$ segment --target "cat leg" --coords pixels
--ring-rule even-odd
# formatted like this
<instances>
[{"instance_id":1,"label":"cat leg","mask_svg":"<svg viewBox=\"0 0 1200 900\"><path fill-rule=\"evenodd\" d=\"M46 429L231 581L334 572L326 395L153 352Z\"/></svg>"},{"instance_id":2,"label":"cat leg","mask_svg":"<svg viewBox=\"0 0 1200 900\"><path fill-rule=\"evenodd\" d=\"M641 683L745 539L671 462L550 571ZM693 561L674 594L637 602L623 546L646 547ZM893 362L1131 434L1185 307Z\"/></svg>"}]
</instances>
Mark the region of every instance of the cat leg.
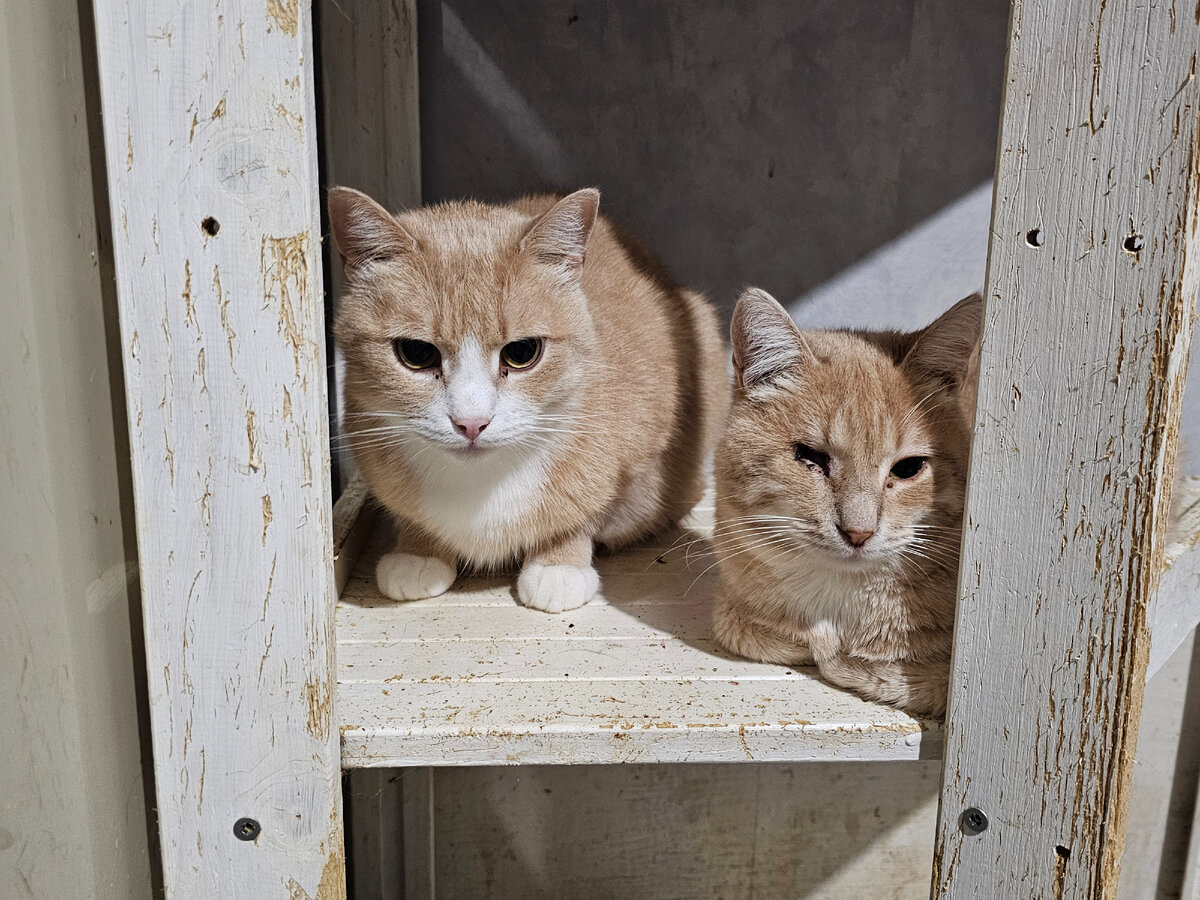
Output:
<instances>
[{"instance_id":1,"label":"cat leg","mask_svg":"<svg viewBox=\"0 0 1200 900\"><path fill-rule=\"evenodd\" d=\"M945 714L949 677L949 662L944 660L870 660L842 653L831 630L823 634L819 626L813 633L811 642L821 676L831 683L851 690L867 699L888 704L918 717L939 718Z\"/></svg>"},{"instance_id":2,"label":"cat leg","mask_svg":"<svg viewBox=\"0 0 1200 900\"><path fill-rule=\"evenodd\" d=\"M603 545L608 550L615 550L648 536L662 524L662 496L665 489L665 480L663 474L663 462L661 458L654 460L633 478L630 483L613 505L595 538L595 542Z\"/></svg>"},{"instance_id":3,"label":"cat leg","mask_svg":"<svg viewBox=\"0 0 1200 900\"><path fill-rule=\"evenodd\" d=\"M763 623L754 621L741 614L734 604L725 599L723 593L717 598L713 619L714 634L718 643L727 650L739 656L756 661L787 665L810 665L815 661L809 647L797 637L792 637Z\"/></svg>"},{"instance_id":4,"label":"cat leg","mask_svg":"<svg viewBox=\"0 0 1200 900\"><path fill-rule=\"evenodd\" d=\"M572 537L527 558L522 566L517 583L517 597L524 605L547 612L557 613L579 607L589 602L599 589L599 576L592 564L593 541L590 536L581 534Z\"/></svg>"},{"instance_id":5,"label":"cat leg","mask_svg":"<svg viewBox=\"0 0 1200 900\"><path fill-rule=\"evenodd\" d=\"M396 550L381 556L376 568L376 582L381 593L394 600L413 600L438 596L448 590L458 576L454 558L417 530L400 522Z\"/></svg>"}]
</instances>

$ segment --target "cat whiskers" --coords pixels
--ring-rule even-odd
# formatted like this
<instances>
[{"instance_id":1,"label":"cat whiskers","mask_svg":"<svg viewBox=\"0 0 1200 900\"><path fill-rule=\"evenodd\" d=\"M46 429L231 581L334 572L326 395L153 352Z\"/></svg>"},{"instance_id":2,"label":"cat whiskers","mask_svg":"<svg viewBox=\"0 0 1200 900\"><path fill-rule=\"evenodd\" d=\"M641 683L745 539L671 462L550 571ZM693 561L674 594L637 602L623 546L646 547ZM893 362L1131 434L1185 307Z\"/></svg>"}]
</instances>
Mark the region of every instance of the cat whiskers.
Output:
<instances>
[{"instance_id":1,"label":"cat whiskers","mask_svg":"<svg viewBox=\"0 0 1200 900\"><path fill-rule=\"evenodd\" d=\"M727 534L720 534L720 538L738 541L738 545L731 551L726 548L726 555L738 555L769 550L773 551L769 558L756 557L751 564L768 565L775 560L789 554L794 558L800 558L809 554L812 550L798 542L799 535L794 531L775 526L764 528L760 526L756 528L745 528L736 530ZM685 591L685 597L707 573L720 564L720 560L716 560L701 571ZM736 523L741 519L757 518L752 516L729 520L714 529L714 540L724 525ZM792 521L805 522L791 517L762 517ZM740 543L746 534L753 535L749 543Z\"/></svg>"},{"instance_id":2,"label":"cat whiskers","mask_svg":"<svg viewBox=\"0 0 1200 900\"><path fill-rule=\"evenodd\" d=\"M905 425L913 415L915 415L928 400L943 391L943 388L937 387L932 390L916 403L914 404L897 425L896 430L898 432L902 431Z\"/></svg>"},{"instance_id":3,"label":"cat whiskers","mask_svg":"<svg viewBox=\"0 0 1200 900\"><path fill-rule=\"evenodd\" d=\"M770 516L766 514L734 517L717 524L709 534L697 535L695 531L686 531L659 555L661 559L677 549L683 549L685 567L690 569L693 549L698 543L711 543L718 538L732 538L749 534L762 534L766 525L766 531L777 530L782 532L779 522L786 522L801 525L810 525L808 520L785 516ZM801 529L795 536L807 533Z\"/></svg>"},{"instance_id":4,"label":"cat whiskers","mask_svg":"<svg viewBox=\"0 0 1200 900\"><path fill-rule=\"evenodd\" d=\"M927 571L925 567L920 565L921 561L928 562L937 568L952 572L958 569L960 553L957 543L957 530L944 526L929 524L910 525L911 533L897 553L899 559L917 567L923 573Z\"/></svg>"}]
</instances>

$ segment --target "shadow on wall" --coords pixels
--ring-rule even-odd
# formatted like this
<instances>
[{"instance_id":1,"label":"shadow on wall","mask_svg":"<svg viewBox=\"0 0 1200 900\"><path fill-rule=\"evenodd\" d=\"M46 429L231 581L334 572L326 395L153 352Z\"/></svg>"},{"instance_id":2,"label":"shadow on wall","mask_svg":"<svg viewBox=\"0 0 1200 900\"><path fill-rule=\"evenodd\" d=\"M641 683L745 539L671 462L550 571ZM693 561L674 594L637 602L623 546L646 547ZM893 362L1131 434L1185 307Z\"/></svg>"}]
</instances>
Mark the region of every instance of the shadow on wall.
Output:
<instances>
[{"instance_id":1,"label":"shadow on wall","mask_svg":"<svg viewBox=\"0 0 1200 900\"><path fill-rule=\"evenodd\" d=\"M520 768L446 768L435 771L435 855L438 895L538 898L669 897L804 897L851 898L887 896L920 897L928 896L940 762L914 763L834 763L705 765L537 766Z\"/></svg>"},{"instance_id":2,"label":"shadow on wall","mask_svg":"<svg viewBox=\"0 0 1200 900\"><path fill-rule=\"evenodd\" d=\"M763 284L782 297L804 294L989 179L994 165L1008 10L1007 0L963 4L950 0L828 0L799 4L779 0L698 4L686 2L492 3L481 0L419 0L423 192L427 202L464 196L499 201L534 189L598 184L606 209L656 248L683 282L705 290L728 312L739 289L748 282Z\"/></svg>"}]
</instances>

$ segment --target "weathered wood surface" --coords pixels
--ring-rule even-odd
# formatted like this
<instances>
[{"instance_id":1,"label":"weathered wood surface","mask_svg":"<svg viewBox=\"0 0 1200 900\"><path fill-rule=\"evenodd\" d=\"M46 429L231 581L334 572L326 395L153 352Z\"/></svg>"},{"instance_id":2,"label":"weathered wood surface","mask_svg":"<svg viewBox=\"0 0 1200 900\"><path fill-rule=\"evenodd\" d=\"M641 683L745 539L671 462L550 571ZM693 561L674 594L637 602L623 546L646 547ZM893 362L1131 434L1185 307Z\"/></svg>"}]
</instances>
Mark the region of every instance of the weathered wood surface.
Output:
<instances>
[{"instance_id":1,"label":"weathered wood surface","mask_svg":"<svg viewBox=\"0 0 1200 900\"><path fill-rule=\"evenodd\" d=\"M1191 4L1121 0L1018 0L1013 7L1004 116L1001 129L980 383L934 877L936 896L1094 897L1115 895L1143 685L1150 651L1149 608L1161 570L1172 470L1200 257L1197 202L1200 173L1196 65L1200 21ZM958 823L966 807L983 808L992 824L978 836L966 836Z\"/></svg>"},{"instance_id":2,"label":"weathered wood surface","mask_svg":"<svg viewBox=\"0 0 1200 900\"><path fill-rule=\"evenodd\" d=\"M158 806L166 887L170 897L344 897L344 878L337 733L333 725L333 580L313 74L308 3L291 0L226 0L215 6L151 0L112 0L95 6L133 467ZM234 838L234 822L241 816L261 822L262 834L250 843Z\"/></svg>"},{"instance_id":3,"label":"weathered wood surface","mask_svg":"<svg viewBox=\"0 0 1200 900\"><path fill-rule=\"evenodd\" d=\"M434 789L434 769L427 767L416 767L402 770L403 841L405 900L433 900L437 896L435 796Z\"/></svg>"},{"instance_id":4,"label":"weathered wood surface","mask_svg":"<svg viewBox=\"0 0 1200 900\"><path fill-rule=\"evenodd\" d=\"M350 4L339 0L319 0L319 14L324 125L322 137L328 183L346 185L365 191L391 210L421 203L421 171L419 128L416 0L362 0Z\"/></svg>"},{"instance_id":5,"label":"weathered wood surface","mask_svg":"<svg viewBox=\"0 0 1200 900\"><path fill-rule=\"evenodd\" d=\"M94 180L103 185L104 161L88 154L99 112L90 108L92 42L75 0L0 4L0 309L0 608L0 896L7 900L122 900L153 895L137 701L139 675L131 639L131 618L137 622L136 556L126 447L114 423L123 430L120 347L106 242L98 233Z\"/></svg>"},{"instance_id":6,"label":"weathered wood surface","mask_svg":"<svg viewBox=\"0 0 1200 900\"><path fill-rule=\"evenodd\" d=\"M405 897L403 882L405 869L402 853L403 821L402 778L407 776L406 770L362 769L343 776L343 797L347 844L347 884L349 895L354 900L394 900Z\"/></svg>"},{"instance_id":7,"label":"weathered wood surface","mask_svg":"<svg viewBox=\"0 0 1200 900\"><path fill-rule=\"evenodd\" d=\"M1176 482L1172 499L1173 517L1164 554L1168 567L1161 577L1158 590L1151 607L1151 644L1147 678L1153 676L1167 661L1200 622L1200 549L1196 546L1200 535L1200 477L1189 477Z\"/></svg>"},{"instance_id":8,"label":"weathered wood surface","mask_svg":"<svg viewBox=\"0 0 1200 900\"><path fill-rule=\"evenodd\" d=\"M323 124L321 137L325 186L341 184L365 191L389 209L398 210L421 204L421 183L416 0L319 0L316 6L319 30ZM339 439L334 441L341 483L348 486L357 472L348 446ZM335 304L344 291L344 277L336 250L329 244L332 264L328 273ZM332 348L338 387L335 405L340 423L342 368L339 350Z\"/></svg>"},{"instance_id":9,"label":"weathered wood surface","mask_svg":"<svg viewBox=\"0 0 1200 900\"><path fill-rule=\"evenodd\" d=\"M387 527L378 528L337 605L338 713L345 767L631 762L899 759L933 758L940 752L941 729L823 684L811 671L735 660L712 645L709 620L715 571L705 535L711 523L711 506L704 506L683 533L598 560L604 598L558 617L522 607L513 599L513 576L464 578L446 596L401 604L379 596L373 577L375 560L390 545Z\"/></svg>"}]
</instances>

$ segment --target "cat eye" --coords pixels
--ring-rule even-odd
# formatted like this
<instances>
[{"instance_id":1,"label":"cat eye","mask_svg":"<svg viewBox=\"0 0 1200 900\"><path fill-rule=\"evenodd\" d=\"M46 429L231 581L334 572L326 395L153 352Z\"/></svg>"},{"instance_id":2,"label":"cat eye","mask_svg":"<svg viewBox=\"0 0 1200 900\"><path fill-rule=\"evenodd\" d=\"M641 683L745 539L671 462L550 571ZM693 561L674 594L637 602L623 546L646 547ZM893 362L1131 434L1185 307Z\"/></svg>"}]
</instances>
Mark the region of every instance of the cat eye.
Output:
<instances>
[{"instance_id":1,"label":"cat eye","mask_svg":"<svg viewBox=\"0 0 1200 900\"><path fill-rule=\"evenodd\" d=\"M804 463L811 468L817 469L828 475L830 459L828 454L801 443L796 443L794 449L795 459Z\"/></svg>"},{"instance_id":2,"label":"cat eye","mask_svg":"<svg viewBox=\"0 0 1200 900\"><path fill-rule=\"evenodd\" d=\"M396 356L403 365L411 370L417 371L430 369L439 366L441 362L440 352L435 345L422 341L410 339L397 339L393 342Z\"/></svg>"},{"instance_id":3,"label":"cat eye","mask_svg":"<svg viewBox=\"0 0 1200 900\"><path fill-rule=\"evenodd\" d=\"M543 341L539 338L528 338L507 343L501 350L500 357L502 365L508 369L517 370L529 369L538 362L542 353Z\"/></svg>"},{"instance_id":4,"label":"cat eye","mask_svg":"<svg viewBox=\"0 0 1200 900\"><path fill-rule=\"evenodd\" d=\"M925 467L927 461L925 457L914 456L902 459L893 466L890 473L893 477L904 480L911 479L921 472Z\"/></svg>"}]
</instances>

